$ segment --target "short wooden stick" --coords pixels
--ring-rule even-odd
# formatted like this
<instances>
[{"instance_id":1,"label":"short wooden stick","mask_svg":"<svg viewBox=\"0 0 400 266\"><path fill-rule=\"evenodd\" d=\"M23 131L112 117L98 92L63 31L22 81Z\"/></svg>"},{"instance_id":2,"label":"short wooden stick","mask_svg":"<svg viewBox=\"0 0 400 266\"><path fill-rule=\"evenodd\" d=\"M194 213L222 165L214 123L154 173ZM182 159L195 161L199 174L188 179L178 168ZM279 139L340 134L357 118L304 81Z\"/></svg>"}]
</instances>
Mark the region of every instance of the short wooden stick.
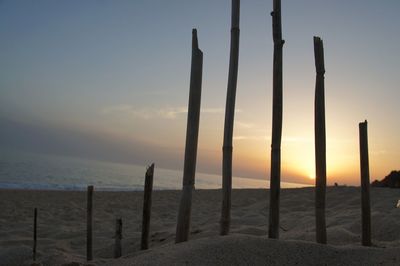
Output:
<instances>
[{"instance_id":1,"label":"short wooden stick","mask_svg":"<svg viewBox=\"0 0 400 266\"><path fill-rule=\"evenodd\" d=\"M36 257L37 243L37 208L34 208L34 219L33 236L33 261L36 261Z\"/></svg>"},{"instance_id":2,"label":"short wooden stick","mask_svg":"<svg viewBox=\"0 0 400 266\"><path fill-rule=\"evenodd\" d=\"M315 202L316 224L316 239L317 243L326 244L327 240L325 213L326 189L326 140L325 117L325 100L324 93L325 89L324 82L324 76L325 72L323 42L319 37L314 37L314 49L316 73L314 116L315 130L315 149L316 171Z\"/></svg>"},{"instance_id":3,"label":"short wooden stick","mask_svg":"<svg viewBox=\"0 0 400 266\"><path fill-rule=\"evenodd\" d=\"M143 205L142 232L141 241L141 249L143 250L148 249L149 245L150 222L151 215L152 197L153 182L154 168L154 163L147 169L145 177L144 198Z\"/></svg>"},{"instance_id":4,"label":"short wooden stick","mask_svg":"<svg viewBox=\"0 0 400 266\"><path fill-rule=\"evenodd\" d=\"M118 258L121 257L122 253L122 247L121 243L122 235L122 219L120 218L118 219L116 219L115 236L114 254L114 258Z\"/></svg>"},{"instance_id":5,"label":"short wooden stick","mask_svg":"<svg viewBox=\"0 0 400 266\"><path fill-rule=\"evenodd\" d=\"M86 251L87 257L87 261L91 261L93 258L92 235L93 236L92 228L93 214L92 210L93 204L93 186L88 186L87 189L87 253Z\"/></svg>"},{"instance_id":6,"label":"short wooden stick","mask_svg":"<svg viewBox=\"0 0 400 266\"><path fill-rule=\"evenodd\" d=\"M368 144L367 123L366 119L365 122L359 123L359 130L360 152L360 158L361 178L361 182L362 214L362 246L371 246L371 224L370 201L370 186L369 165Z\"/></svg>"}]
</instances>

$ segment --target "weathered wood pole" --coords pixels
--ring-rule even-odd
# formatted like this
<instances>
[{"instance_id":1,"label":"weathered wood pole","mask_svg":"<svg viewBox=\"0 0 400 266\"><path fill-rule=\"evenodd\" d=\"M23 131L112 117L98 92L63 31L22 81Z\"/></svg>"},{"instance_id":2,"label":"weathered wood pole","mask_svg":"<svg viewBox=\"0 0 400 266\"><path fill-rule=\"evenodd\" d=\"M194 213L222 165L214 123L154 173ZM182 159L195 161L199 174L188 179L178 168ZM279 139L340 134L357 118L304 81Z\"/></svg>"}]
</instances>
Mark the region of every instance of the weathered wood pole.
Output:
<instances>
[{"instance_id":1,"label":"weathered wood pole","mask_svg":"<svg viewBox=\"0 0 400 266\"><path fill-rule=\"evenodd\" d=\"M369 165L368 144L367 125L367 121L359 123L359 132L360 154L361 181L362 215L362 246L371 246L371 223L370 200L370 186Z\"/></svg>"},{"instance_id":2,"label":"weathered wood pole","mask_svg":"<svg viewBox=\"0 0 400 266\"><path fill-rule=\"evenodd\" d=\"M91 261L93 258L92 238L93 233L92 231L93 211L92 213L93 203L93 186L88 186L87 189L87 251L86 253L87 261Z\"/></svg>"},{"instance_id":3,"label":"weathered wood pole","mask_svg":"<svg viewBox=\"0 0 400 266\"><path fill-rule=\"evenodd\" d=\"M122 253L122 247L121 243L122 235L122 220L123 219L119 218L117 220L116 218L115 237L114 254L114 258L117 258L121 257Z\"/></svg>"},{"instance_id":4,"label":"weathered wood pole","mask_svg":"<svg viewBox=\"0 0 400 266\"><path fill-rule=\"evenodd\" d=\"M141 249L143 250L148 249L149 245L150 222L151 215L152 195L153 183L154 167L154 163L149 167L147 168L145 176L144 198L143 205L142 228L141 245Z\"/></svg>"},{"instance_id":5,"label":"weathered wood pole","mask_svg":"<svg viewBox=\"0 0 400 266\"><path fill-rule=\"evenodd\" d=\"M224 134L223 145L222 182L222 191L223 195L220 225L220 235L226 235L229 233L230 225L231 197L232 183L232 162L233 140L234 115L235 113L235 103L237 83L239 52L239 37L240 31L239 27L240 9L240 0L232 0L231 23L231 33L230 56L227 91L225 114Z\"/></svg>"},{"instance_id":6,"label":"weathered wood pole","mask_svg":"<svg viewBox=\"0 0 400 266\"><path fill-rule=\"evenodd\" d=\"M192 193L194 189L196 165L198 138L200 111L202 77L203 55L202 51L198 48L197 30L193 28L192 35L192 48L191 71L190 86L189 101L187 123L185 154L183 180L183 185L177 221L176 236L175 242L177 243L187 241L189 236L190 228L191 211Z\"/></svg>"},{"instance_id":7,"label":"weathered wood pole","mask_svg":"<svg viewBox=\"0 0 400 266\"><path fill-rule=\"evenodd\" d=\"M34 208L34 218L33 235L33 261L36 261L36 257L37 243L37 208Z\"/></svg>"},{"instance_id":8,"label":"weathered wood pole","mask_svg":"<svg viewBox=\"0 0 400 266\"><path fill-rule=\"evenodd\" d=\"M314 49L316 73L315 98L314 109L315 125L315 149L316 171L315 203L316 219L316 242L323 244L327 244L327 239L325 213L326 189L326 142L325 119L324 74L325 74L323 43L319 37L314 37Z\"/></svg>"},{"instance_id":9,"label":"weathered wood pole","mask_svg":"<svg viewBox=\"0 0 400 266\"><path fill-rule=\"evenodd\" d=\"M274 50L273 61L273 100L272 121L271 156L270 179L270 197L269 220L269 228L268 232L269 238L279 238L279 216L280 194L281 159L281 147L282 125L283 94L282 61L284 40L282 40L281 6L281 0L273 0L273 12L271 12L273 33Z\"/></svg>"}]
</instances>

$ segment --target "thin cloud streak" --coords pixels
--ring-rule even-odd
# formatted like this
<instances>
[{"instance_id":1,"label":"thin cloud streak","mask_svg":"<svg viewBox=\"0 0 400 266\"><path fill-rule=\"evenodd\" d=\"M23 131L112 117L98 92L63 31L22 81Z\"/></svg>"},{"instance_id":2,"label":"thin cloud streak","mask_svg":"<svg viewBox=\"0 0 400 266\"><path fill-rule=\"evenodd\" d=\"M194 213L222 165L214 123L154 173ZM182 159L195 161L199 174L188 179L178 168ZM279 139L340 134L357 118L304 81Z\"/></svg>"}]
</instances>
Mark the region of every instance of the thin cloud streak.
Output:
<instances>
[{"instance_id":1,"label":"thin cloud streak","mask_svg":"<svg viewBox=\"0 0 400 266\"><path fill-rule=\"evenodd\" d=\"M271 136L260 136L262 135L256 136L252 135L248 136L242 135L238 135L240 136L234 136L233 139L236 140L258 140L267 141L271 141ZM282 140L282 142L310 142L313 140L305 138L301 137L283 137Z\"/></svg>"},{"instance_id":2,"label":"thin cloud streak","mask_svg":"<svg viewBox=\"0 0 400 266\"><path fill-rule=\"evenodd\" d=\"M283 137L282 140L283 143L308 143L313 142L315 141L311 138L302 137L298 136L290 136L286 137ZM271 141L271 136L253 135L238 135L233 137L234 140L254 140ZM345 139L327 139L327 143L331 142L333 143L342 142L344 143L351 142L351 140ZM384 153L384 150L383 152L381 151L380 153Z\"/></svg>"},{"instance_id":3,"label":"thin cloud streak","mask_svg":"<svg viewBox=\"0 0 400 266\"><path fill-rule=\"evenodd\" d=\"M254 128L255 126L255 125L251 123L247 123L242 121L236 121L235 124L236 125L243 128L250 129Z\"/></svg>"},{"instance_id":4,"label":"thin cloud streak","mask_svg":"<svg viewBox=\"0 0 400 266\"><path fill-rule=\"evenodd\" d=\"M182 115L187 114L187 107L167 107L158 109L142 108L136 108L132 105L126 104L120 104L118 105L110 106L103 109L101 112L104 115L127 115L146 120L155 118L170 119L176 119ZM202 114L223 114L225 109L221 108L202 108L201 111ZM241 112L241 110L236 110L236 112Z\"/></svg>"},{"instance_id":5,"label":"thin cloud streak","mask_svg":"<svg viewBox=\"0 0 400 266\"><path fill-rule=\"evenodd\" d=\"M233 140L237 141L248 140L252 140L261 141L259 140L265 141L270 140L270 137L264 136L248 136L238 135L240 136L235 136L234 135Z\"/></svg>"}]
</instances>

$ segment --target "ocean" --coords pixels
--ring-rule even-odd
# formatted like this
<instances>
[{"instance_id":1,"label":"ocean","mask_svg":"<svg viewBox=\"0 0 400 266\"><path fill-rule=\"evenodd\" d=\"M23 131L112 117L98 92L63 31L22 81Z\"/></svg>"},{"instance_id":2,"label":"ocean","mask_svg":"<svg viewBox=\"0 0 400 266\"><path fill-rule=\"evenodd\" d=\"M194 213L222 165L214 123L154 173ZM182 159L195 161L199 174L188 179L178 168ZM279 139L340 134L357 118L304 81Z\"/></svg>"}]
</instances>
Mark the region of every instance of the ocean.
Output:
<instances>
[{"instance_id":1,"label":"ocean","mask_svg":"<svg viewBox=\"0 0 400 266\"><path fill-rule=\"evenodd\" d=\"M15 189L61 190L85 190L88 185L93 185L96 190L111 191L143 190L146 166L98 161L73 157L49 155L23 152L12 152L9 151L0 153L0 188ZM182 183L182 171L159 168L155 165L153 188L157 190L181 189ZM216 189L221 188L221 175L207 174L196 172L195 189ZM269 181L257 179L238 177L233 177L233 188L269 188ZM281 187L286 188L303 187L308 185L282 182Z\"/></svg>"}]
</instances>

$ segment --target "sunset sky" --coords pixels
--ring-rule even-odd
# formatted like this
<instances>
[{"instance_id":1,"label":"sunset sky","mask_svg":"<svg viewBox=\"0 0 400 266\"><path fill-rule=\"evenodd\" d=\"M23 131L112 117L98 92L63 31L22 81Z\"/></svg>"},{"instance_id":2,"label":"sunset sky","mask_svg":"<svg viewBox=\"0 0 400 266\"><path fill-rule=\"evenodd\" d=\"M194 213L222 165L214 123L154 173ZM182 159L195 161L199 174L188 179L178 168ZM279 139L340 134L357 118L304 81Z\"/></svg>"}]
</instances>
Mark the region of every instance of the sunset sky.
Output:
<instances>
[{"instance_id":1,"label":"sunset sky","mask_svg":"<svg viewBox=\"0 0 400 266\"><path fill-rule=\"evenodd\" d=\"M187 106L189 90L191 43L191 28L197 28L200 48L204 53L202 100L197 168L199 172L221 174L221 166L224 113L228 71L230 32L230 0L158 0L110 1L103 0L27 1L0 0L0 143L3 148L73 156L144 165L154 161L159 167L182 170L186 127ZM371 180L384 178L391 170L400 169L400 33L400 0L373 1L369 0L282 0L283 51L284 91L284 105L282 151L282 180L288 182L311 183L315 172L313 111L315 75L313 48L313 35L320 36L324 40L326 74L325 81L328 183L359 185L359 164L358 123L368 119ZM272 60L273 50L271 16L272 0L241 0L239 69L234 134L234 176L269 179L272 106Z\"/></svg>"}]
</instances>

